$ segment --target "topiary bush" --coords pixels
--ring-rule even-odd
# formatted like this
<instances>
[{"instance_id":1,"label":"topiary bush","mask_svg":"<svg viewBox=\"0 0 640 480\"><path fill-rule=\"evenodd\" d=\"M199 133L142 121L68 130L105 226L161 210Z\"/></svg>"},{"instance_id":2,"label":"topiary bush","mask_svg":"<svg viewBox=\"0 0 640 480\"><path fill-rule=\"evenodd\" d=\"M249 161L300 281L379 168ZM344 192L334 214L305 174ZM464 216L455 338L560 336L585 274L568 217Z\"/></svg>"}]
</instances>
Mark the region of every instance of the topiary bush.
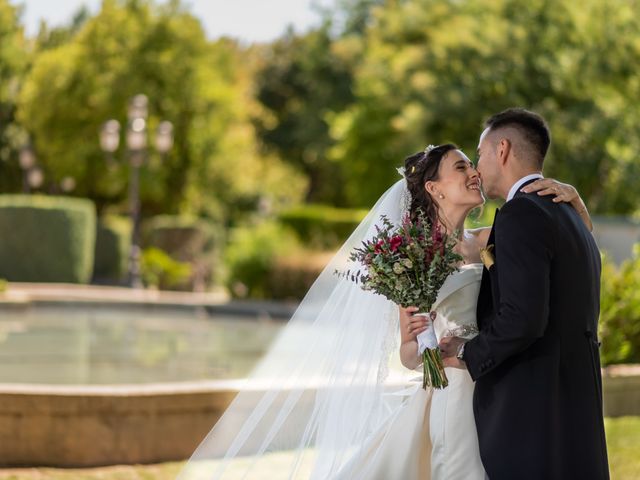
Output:
<instances>
[{"instance_id":1,"label":"topiary bush","mask_svg":"<svg viewBox=\"0 0 640 480\"><path fill-rule=\"evenodd\" d=\"M640 244L636 244L632 258L625 261L618 268L604 255L603 263L601 291L600 334L602 345L601 353L603 364L640 363Z\"/></svg>"},{"instance_id":2,"label":"topiary bush","mask_svg":"<svg viewBox=\"0 0 640 480\"><path fill-rule=\"evenodd\" d=\"M93 267L96 230L95 206L90 200L66 197L57 197L37 195L0 195L0 230L2 237L0 244L0 276L10 281L58 282L87 283L91 278Z\"/></svg>"},{"instance_id":3,"label":"topiary bush","mask_svg":"<svg viewBox=\"0 0 640 480\"><path fill-rule=\"evenodd\" d=\"M99 219L97 223L93 279L93 283L117 285L121 283L126 278L130 248L131 236L131 222L129 218L112 215Z\"/></svg>"},{"instance_id":4,"label":"topiary bush","mask_svg":"<svg viewBox=\"0 0 640 480\"><path fill-rule=\"evenodd\" d=\"M367 214L367 210L337 208L318 204L299 205L279 214L279 220L282 224L293 229L301 241L310 248L321 249L331 249L339 246L345 241Z\"/></svg>"}]
</instances>

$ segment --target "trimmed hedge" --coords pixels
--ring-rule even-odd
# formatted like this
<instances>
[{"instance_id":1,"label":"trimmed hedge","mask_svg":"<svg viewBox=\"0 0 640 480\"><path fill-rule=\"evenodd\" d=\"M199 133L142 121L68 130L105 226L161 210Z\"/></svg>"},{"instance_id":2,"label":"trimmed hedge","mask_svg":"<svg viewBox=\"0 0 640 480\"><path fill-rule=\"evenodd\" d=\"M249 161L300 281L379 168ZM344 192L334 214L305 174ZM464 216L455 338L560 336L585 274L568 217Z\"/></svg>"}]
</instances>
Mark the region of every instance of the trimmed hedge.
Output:
<instances>
[{"instance_id":1,"label":"trimmed hedge","mask_svg":"<svg viewBox=\"0 0 640 480\"><path fill-rule=\"evenodd\" d=\"M37 195L0 195L0 230L2 236L0 240L0 276L12 281L57 282L87 283L91 277L93 266L96 229L95 205L90 200L66 197L57 197Z\"/></svg>"},{"instance_id":2,"label":"trimmed hedge","mask_svg":"<svg viewBox=\"0 0 640 480\"><path fill-rule=\"evenodd\" d=\"M307 293L309 289L326 266L335 254L335 252L307 251L301 251L295 254L284 256L279 256L275 258L268 273L266 290L269 292L269 297L273 299L292 300L301 300Z\"/></svg>"},{"instance_id":3,"label":"trimmed hedge","mask_svg":"<svg viewBox=\"0 0 640 480\"><path fill-rule=\"evenodd\" d=\"M181 263L188 263L191 267L191 274L181 282L177 281L171 284L172 288L203 290L217 275L217 262L218 250L223 241L223 234L221 229L217 229L208 222L201 219L183 216L160 215L154 217L145 223L143 228L144 240L143 244L145 248L151 248L161 250L167 254L174 260ZM156 265L170 265L166 262L161 262ZM168 275L171 272L164 272Z\"/></svg>"},{"instance_id":4,"label":"trimmed hedge","mask_svg":"<svg viewBox=\"0 0 640 480\"><path fill-rule=\"evenodd\" d=\"M131 222L128 217L108 216L98 220L97 224L93 282L103 284L119 284L126 278L130 248Z\"/></svg>"},{"instance_id":5,"label":"trimmed hedge","mask_svg":"<svg viewBox=\"0 0 640 480\"><path fill-rule=\"evenodd\" d=\"M294 230L301 241L306 245L312 248L323 249L335 248L344 242L367 214L367 210L355 209L345 209L316 204L296 206L279 214L279 221L284 225Z\"/></svg>"}]
</instances>

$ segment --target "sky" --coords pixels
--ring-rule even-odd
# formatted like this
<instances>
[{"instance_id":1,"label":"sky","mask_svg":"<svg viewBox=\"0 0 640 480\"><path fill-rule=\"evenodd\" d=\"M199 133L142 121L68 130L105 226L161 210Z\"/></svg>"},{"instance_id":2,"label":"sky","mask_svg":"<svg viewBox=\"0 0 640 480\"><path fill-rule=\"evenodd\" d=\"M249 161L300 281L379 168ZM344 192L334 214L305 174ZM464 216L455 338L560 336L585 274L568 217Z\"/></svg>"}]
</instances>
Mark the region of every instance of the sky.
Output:
<instances>
[{"instance_id":1,"label":"sky","mask_svg":"<svg viewBox=\"0 0 640 480\"><path fill-rule=\"evenodd\" d=\"M293 25L296 31L303 31L318 23L319 15L313 10L313 5L327 6L333 4L332 0L185 0L185 4L189 5L192 13L201 20L209 38L213 39L224 35L238 38L246 43L268 41L275 39L283 33L289 24ZM40 20L44 19L50 27L68 23L76 12L83 4L88 6L91 12L95 13L99 8L102 0L9 0L14 5L24 5L22 20L26 27L27 34L31 36L37 33Z\"/></svg>"}]
</instances>

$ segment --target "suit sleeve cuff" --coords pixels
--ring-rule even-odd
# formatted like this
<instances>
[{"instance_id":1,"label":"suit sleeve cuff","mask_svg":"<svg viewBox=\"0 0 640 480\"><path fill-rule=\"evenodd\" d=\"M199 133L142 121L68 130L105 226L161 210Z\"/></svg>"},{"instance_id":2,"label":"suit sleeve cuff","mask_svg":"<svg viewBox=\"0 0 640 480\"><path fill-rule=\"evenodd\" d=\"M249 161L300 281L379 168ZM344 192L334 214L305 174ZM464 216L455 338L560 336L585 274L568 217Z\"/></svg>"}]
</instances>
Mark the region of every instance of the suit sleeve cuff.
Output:
<instances>
[{"instance_id":1,"label":"suit sleeve cuff","mask_svg":"<svg viewBox=\"0 0 640 480\"><path fill-rule=\"evenodd\" d=\"M486 341L481 334L466 343L463 358L471 378L475 381L494 367L495 363L489 349Z\"/></svg>"}]
</instances>

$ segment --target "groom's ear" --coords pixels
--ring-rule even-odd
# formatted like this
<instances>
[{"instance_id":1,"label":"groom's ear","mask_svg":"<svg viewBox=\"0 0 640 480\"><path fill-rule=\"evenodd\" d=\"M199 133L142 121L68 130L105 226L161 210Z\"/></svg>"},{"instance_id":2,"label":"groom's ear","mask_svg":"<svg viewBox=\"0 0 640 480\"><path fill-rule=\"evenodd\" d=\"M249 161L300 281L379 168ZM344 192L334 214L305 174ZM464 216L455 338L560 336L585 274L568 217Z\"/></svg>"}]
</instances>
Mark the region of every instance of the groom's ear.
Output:
<instances>
[{"instance_id":1,"label":"groom's ear","mask_svg":"<svg viewBox=\"0 0 640 480\"><path fill-rule=\"evenodd\" d=\"M505 165L510 152L512 147L511 141L506 138L502 138L498 143L497 148L497 152L498 160L501 165Z\"/></svg>"}]
</instances>

